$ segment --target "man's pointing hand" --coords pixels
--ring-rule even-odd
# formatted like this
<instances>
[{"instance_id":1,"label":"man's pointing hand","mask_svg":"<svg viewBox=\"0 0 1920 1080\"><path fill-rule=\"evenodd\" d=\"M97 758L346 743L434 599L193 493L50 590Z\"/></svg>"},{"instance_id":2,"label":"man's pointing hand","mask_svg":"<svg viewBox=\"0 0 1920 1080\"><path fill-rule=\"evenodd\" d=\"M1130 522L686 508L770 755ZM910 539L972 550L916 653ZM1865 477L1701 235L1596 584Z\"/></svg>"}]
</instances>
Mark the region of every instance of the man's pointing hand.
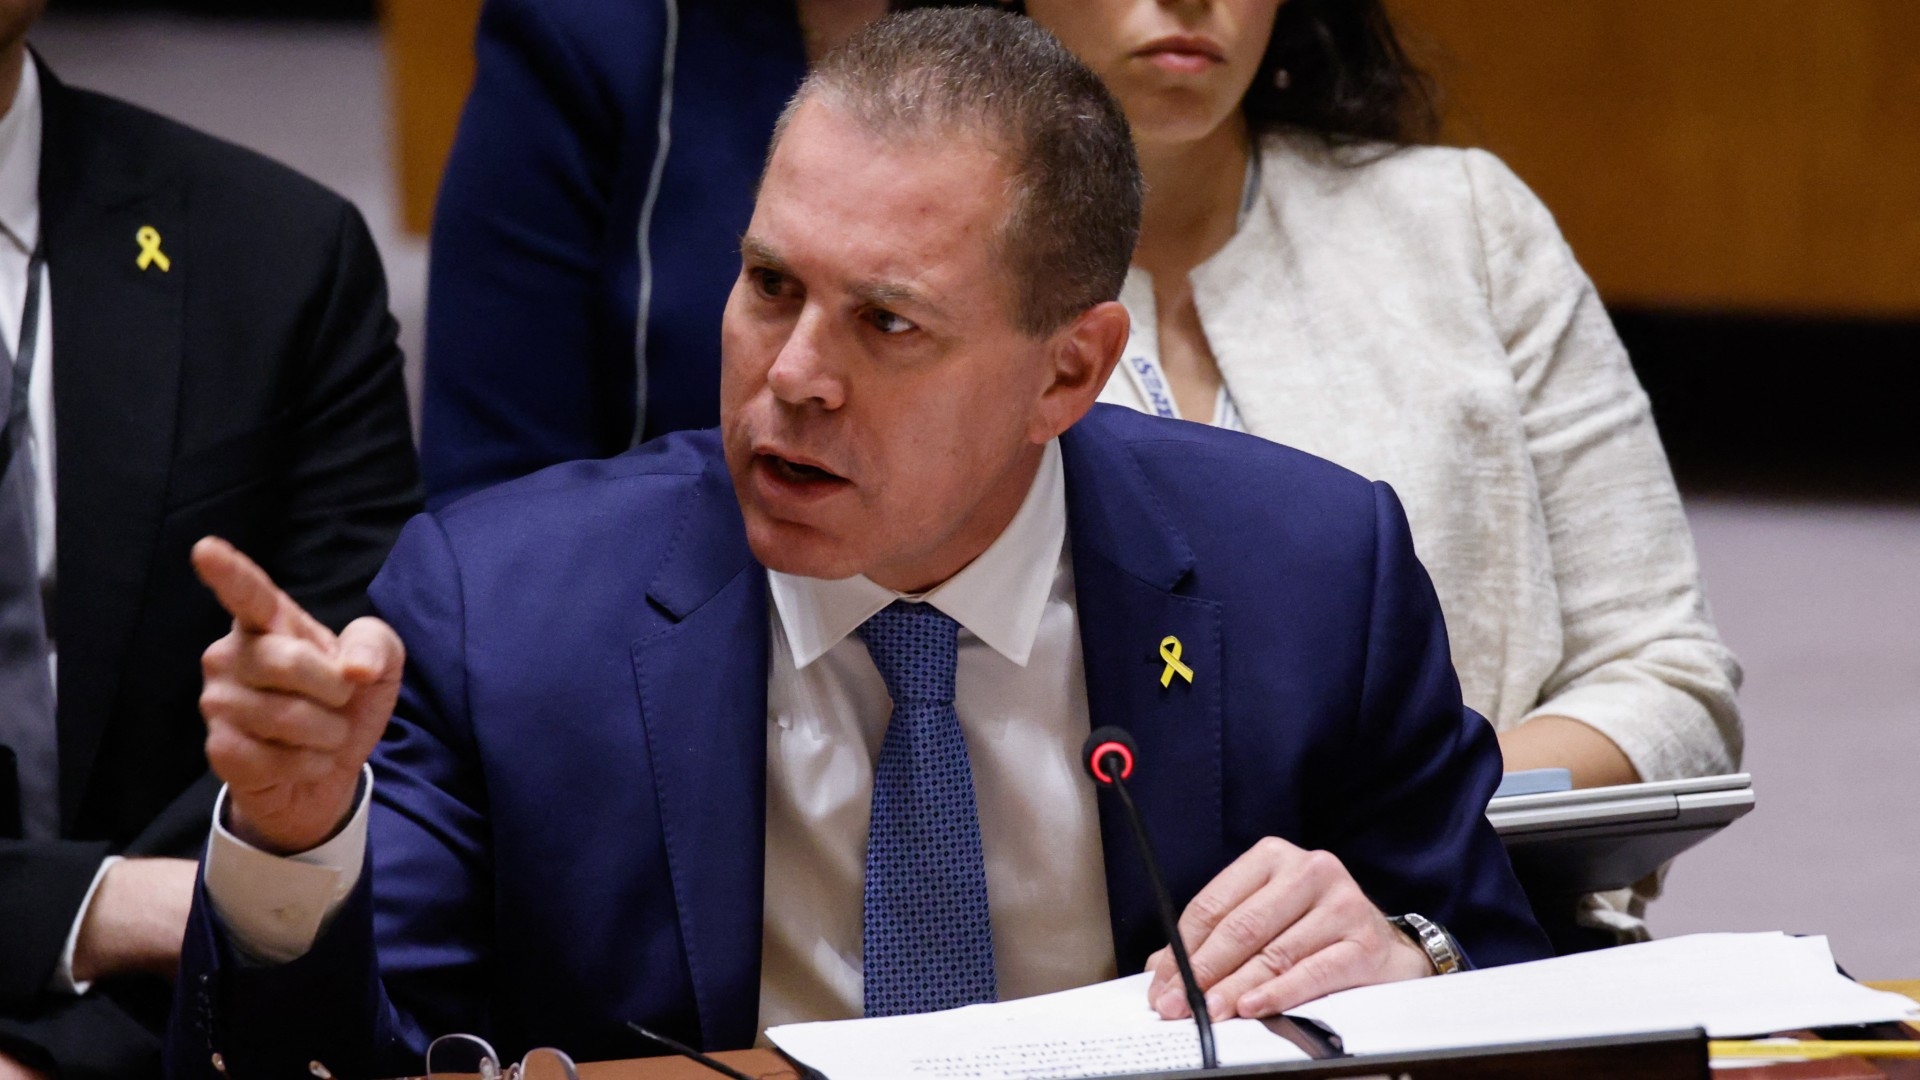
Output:
<instances>
[{"instance_id":1,"label":"man's pointing hand","mask_svg":"<svg viewBox=\"0 0 1920 1080\"><path fill-rule=\"evenodd\" d=\"M224 540L209 536L196 543L191 555L196 572L235 620L231 631L204 652L201 709L208 728L206 751L212 770L228 784L228 827L244 841L275 854L293 854L316 847L337 832L351 814L361 770L393 714L404 665L405 650L395 631L375 617L359 618L336 636L280 590L259 566Z\"/></svg>"}]
</instances>

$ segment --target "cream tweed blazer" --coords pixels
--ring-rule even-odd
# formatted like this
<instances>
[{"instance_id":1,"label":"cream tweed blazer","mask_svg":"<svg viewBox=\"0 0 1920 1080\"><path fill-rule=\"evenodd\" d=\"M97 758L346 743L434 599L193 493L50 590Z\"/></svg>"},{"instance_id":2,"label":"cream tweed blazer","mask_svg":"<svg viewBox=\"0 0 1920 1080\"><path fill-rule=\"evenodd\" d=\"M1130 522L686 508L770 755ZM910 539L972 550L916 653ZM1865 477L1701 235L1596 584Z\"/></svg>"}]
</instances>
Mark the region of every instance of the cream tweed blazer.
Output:
<instances>
[{"instance_id":1,"label":"cream tweed blazer","mask_svg":"<svg viewBox=\"0 0 1920 1080\"><path fill-rule=\"evenodd\" d=\"M1742 673L1711 621L1681 503L1643 392L1599 299L1542 203L1502 162L1484 151L1429 147L1404 149L1355 164L1297 136L1268 136L1261 146L1259 186L1236 236L1191 275L1198 313L1228 390L1249 432L1306 451L1392 485L1405 505L1416 547L1438 590L1466 703L1505 731L1540 713L1573 716L1611 737L1647 781L1734 771L1743 745L1735 692ZM1152 282L1135 268L1121 297L1135 320L1131 350L1157 352ZM1101 400L1146 408L1129 377L1117 369Z\"/></svg>"}]
</instances>

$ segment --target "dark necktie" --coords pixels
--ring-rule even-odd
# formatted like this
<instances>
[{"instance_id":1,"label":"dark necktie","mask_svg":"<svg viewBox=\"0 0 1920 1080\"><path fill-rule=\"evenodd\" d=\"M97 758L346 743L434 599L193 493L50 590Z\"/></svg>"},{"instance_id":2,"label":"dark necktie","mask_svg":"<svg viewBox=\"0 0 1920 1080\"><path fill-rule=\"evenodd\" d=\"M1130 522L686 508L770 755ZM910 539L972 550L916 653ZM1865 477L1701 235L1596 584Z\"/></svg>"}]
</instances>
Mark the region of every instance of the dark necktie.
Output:
<instances>
[{"instance_id":1,"label":"dark necktie","mask_svg":"<svg viewBox=\"0 0 1920 1080\"><path fill-rule=\"evenodd\" d=\"M19 833L28 838L51 838L58 834L57 739L54 721L54 690L48 662L49 646L38 565L34 466L28 409L28 392L38 334L40 281L43 262L37 250L29 262L27 294L19 338L18 359L0 340L0 400L9 406L4 430L0 432L0 743L10 754L18 787ZM11 816L15 807L0 806L0 822ZM0 763L0 789L5 788L4 763Z\"/></svg>"},{"instance_id":2,"label":"dark necktie","mask_svg":"<svg viewBox=\"0 0 1920 1080\"><path fill-rule=\"evenodd\" d=\"M969 758L954 703L958 623L929 604L897 601L865 622L859 631L890 692L893 708L876 767L866 864L863 943L864 1009L868 1017L924 1012L995 1000L996 983L981 837Z\"/></svg>"}]
</instances>

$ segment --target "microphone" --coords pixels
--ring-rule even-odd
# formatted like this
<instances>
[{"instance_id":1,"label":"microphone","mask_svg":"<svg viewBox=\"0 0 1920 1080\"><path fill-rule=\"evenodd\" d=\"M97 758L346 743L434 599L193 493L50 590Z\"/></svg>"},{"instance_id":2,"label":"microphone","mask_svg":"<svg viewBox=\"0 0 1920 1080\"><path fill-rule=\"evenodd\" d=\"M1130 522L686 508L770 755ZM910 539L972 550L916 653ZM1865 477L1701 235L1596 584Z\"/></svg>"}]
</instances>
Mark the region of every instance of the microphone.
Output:
<instances>
[{"instance_id":1,"label":"microphone","mask_svg":"<svg viewBox=\"0 0 1920 1080\"><path fill-rule=\"evenodd\" d=\"M1139 853L1146 867L1161 921L1183 982L1187 1000L1198 1030L1203 1069L1218 1069L1213 1032L1205 1001L1194 976L1188 951L1179 933L1174 909L1141 817L1126 784L1135 766L1137 747L1131 735L1122 728L1104 726L1093 731L1083 745L1081 761L1096 784L1117 793L1124 807Z\"/></svg>"}]
</instances>

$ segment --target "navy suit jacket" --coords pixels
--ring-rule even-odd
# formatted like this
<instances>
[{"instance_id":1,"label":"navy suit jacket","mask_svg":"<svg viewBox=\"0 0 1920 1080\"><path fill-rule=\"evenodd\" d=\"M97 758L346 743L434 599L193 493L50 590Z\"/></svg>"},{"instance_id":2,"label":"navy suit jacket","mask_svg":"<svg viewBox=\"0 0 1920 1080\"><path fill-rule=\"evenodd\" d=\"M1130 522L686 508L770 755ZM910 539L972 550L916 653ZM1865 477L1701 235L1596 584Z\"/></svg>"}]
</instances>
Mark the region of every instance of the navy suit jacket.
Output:
<instances>
[{"instance_id":1,"label":"navy suit jacket","mask_svg":"<svg viewBox=\"0 0 1920 1080\"><path fill-rule=\"evenodd\" d=\"M663 437L613 460L565 464L411 522L371 594L411 649L400 709L376 756L370 864L352 898L309 955L279 968L238 965L203 897L189 926L172 1061L180 1073L203 1075L217 1050L235 1075L294 1075L316 1057L340 1075L391 1074L412 1069L428 1035L483 1032L506 1054L549 1043L588 1059L647 1053L621 1026L629 1018L708 1049L746 1047L756 1036L764 898L782 883L763 881L769 612L765 571L753 558L713 431ZM1418 911L1448 925L1480 966L1544 957L1549 951L1483 811L1502 768L1490 725L1462 706L1438 606L1392 491L1315 458L1254 438L1100 405L1062 438L1070 541L1091 720L1129 728L1141 746L1134 788L1179 904L1265 835L1335 852L1384 911ZM1113 936L1120 970L1135 971L1164 940L1124 820L1101 808ZM1194 680L1161 686L1160 640L1178 635Z\"/></svg>"}]
</instances>

